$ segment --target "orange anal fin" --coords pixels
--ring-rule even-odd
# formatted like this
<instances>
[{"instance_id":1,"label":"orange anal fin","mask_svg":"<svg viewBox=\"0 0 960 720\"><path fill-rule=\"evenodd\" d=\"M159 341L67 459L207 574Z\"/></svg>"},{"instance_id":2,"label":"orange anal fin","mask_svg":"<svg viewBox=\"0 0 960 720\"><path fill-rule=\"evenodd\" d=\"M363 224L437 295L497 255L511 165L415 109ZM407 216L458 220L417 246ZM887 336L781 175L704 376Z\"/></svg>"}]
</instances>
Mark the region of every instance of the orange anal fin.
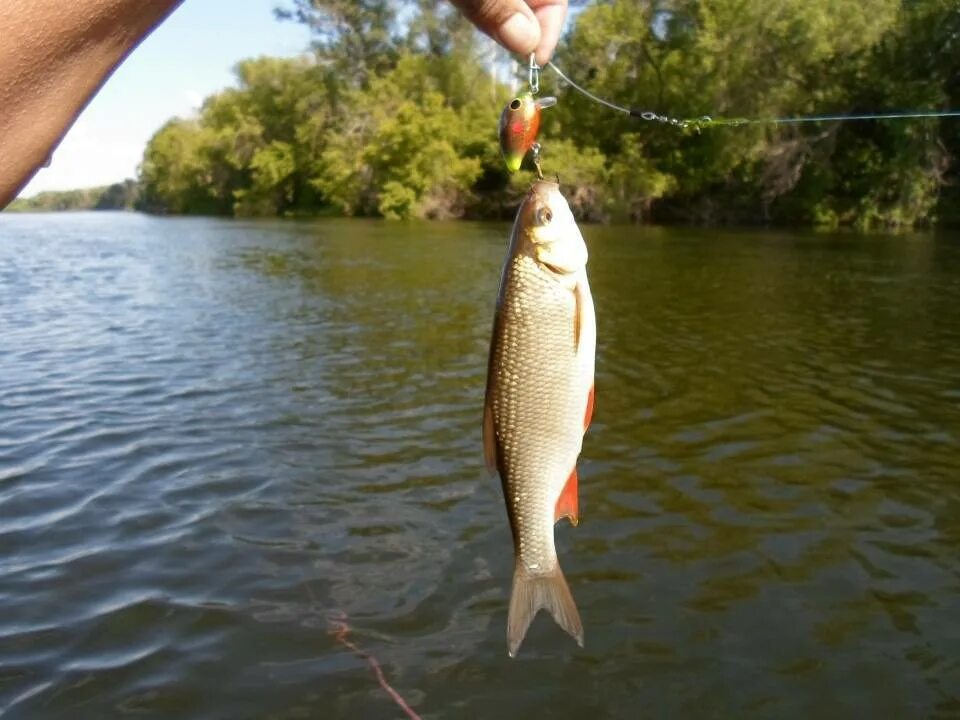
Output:
<instances>
[{"instance_id":1,"label":"orange anal fin","mask_svg":"<svg viewBox=\"0 0 960 720\"><path fill-rule=\"evenodd\" d=\"M483 444L485 465L487 469L492 475L496 470L496 441L492 408L486 402L484 407L483 428Z\"/></svg>"},{"instance_id":2,"label":"orange anal fin","mask_svg":"<svg viewBox=\"0 0 960 720\"><path fill-rule=\"evenodd\" d=\"M574 526L578 525L579 520L578 503L578 480L576 467L574 468L569 477L557 501L555 508L555 522L565 516L571 523Z\"/></svg>"},{"instance_id":3,"label":"orange anal fin","mask_svg":"<svg viewBox=\"0 0 960 720\"><path fill-rule=\"evenodd\" d=\"M584 421L584 433L588 429L592 421L595 398L595 386L592 384L588 392L587 402Z\"/></svg>"}]
</instances>

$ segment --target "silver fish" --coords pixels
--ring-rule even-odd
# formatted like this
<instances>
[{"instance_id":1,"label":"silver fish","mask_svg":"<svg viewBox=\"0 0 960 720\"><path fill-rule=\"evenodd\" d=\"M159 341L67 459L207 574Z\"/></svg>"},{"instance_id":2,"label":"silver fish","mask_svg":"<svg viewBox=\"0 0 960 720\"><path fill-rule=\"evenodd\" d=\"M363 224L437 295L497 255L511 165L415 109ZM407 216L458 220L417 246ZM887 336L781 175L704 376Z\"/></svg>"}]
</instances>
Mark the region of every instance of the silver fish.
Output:
<instances>
[{"instance_id":1,"label":"silver fish","mask_svg":"<svg viewBox=\"0 0 960 720\"><path fill-rule=\"evenodd\" d=\"M515 566L507 627L508 654L514 658L533 617L544 608L582 647L583 631L579 613L558 562L554 540L554 524L563 516L576 525L579 517L576 464L592 414L596 333L594 308L586 273L587 249L573 216L556 182L536 181L518 211L500 284L489 359L483 426L485 460L489 469L499 472L514 542Z\"/></svg>"}]
</instances>

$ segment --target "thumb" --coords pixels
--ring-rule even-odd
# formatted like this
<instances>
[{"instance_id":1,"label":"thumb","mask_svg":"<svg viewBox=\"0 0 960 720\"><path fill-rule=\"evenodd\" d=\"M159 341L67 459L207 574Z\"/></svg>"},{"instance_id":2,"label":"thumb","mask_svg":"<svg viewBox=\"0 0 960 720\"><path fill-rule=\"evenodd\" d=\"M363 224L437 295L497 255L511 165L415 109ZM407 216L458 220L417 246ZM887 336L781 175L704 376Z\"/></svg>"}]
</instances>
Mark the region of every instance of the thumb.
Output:
<instances>
[{"instance_id":1,"label":"thumb","mask_svg":"<svg viewBox=\"0 0 960 720\"><path fill-rule=\"evenodd\" d=\"M518 54L529 54L536 49L540 41L540 25L534 14L527 4L521 0L451 0L469 20L482 31L492 37L507 49Z\"/></svg>"}]
</instances>

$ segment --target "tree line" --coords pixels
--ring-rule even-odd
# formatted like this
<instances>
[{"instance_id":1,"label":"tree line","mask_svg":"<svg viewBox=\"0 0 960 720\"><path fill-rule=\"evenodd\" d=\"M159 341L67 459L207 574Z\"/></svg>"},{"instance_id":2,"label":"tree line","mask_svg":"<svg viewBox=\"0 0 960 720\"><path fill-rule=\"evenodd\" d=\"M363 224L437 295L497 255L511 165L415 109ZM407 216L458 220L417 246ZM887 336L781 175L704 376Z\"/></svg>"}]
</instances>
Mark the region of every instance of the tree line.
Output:
<instances>
[{"instance_id":1,"label":"tree line","mask_svg":"<svg viewBox=\"0 0 960 720\"><path fill-rule=\"evenodd\" d=\"M138 207L152 212L260 216L334 213L402 218L509 218L531 179L529 171L511 177L500 159L495 134L497 119L512 90L490 73L498 57L449 4L426 0L289 0L279 19L310 25L314 39L310 52L296 59L262 57L241 62L236 69L238 85L208 97L196 117L172 119L149 140L140 169ZM577 5L554 61L596 94L624 105L682 117L774 118L807 115L960 108L960 6L953 0L614 0ZM546 69L542 92L559 96L558 106L545 110L541 137L545 172L558 174L576 215L589 221L799 224L883 228L960 224L960 118L750 125L685 129L617 114L566 88Z\"/></svg>"},{"instance_id":2,"label":"tree line","mask_svg":"<svg viewBox=\"0 0 960 720\"><path fill-rule=\"evenodd\" d=\"M17 198L8 207L8 211L38 212L84 210L130 210L135 208L139 197L139 183L131 178L110 185L65 191L44 191L28 198Z\"/></svg>"}]
</instances>

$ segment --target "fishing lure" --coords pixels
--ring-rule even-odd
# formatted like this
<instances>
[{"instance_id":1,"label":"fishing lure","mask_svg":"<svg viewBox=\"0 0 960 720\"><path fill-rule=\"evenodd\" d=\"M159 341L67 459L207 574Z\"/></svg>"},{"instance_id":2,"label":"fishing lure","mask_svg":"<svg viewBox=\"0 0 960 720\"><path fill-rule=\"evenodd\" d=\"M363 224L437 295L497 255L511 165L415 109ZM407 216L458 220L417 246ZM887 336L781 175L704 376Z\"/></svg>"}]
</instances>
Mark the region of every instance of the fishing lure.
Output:
<instances>
[{"instance_id":1,"label":"fishing lure","mask_svg":"<svg viewBox=\"0 0 960 720\"><path fill-rule=\"evenodd\" d=\"M518 171L525 157L530 153L538 175L542 180L542 174L539 163L539 153L540 147L537 140L541 119L541 109L555 105L557 101L555 97L535 98L539 91L539 77L540 67L531 53L529 68L529 90L512 99L504 108L501 114L498 129L501 153L507 167L512 172Z\"/></svg>"},{"instance_id":2,"label":"fishing lure","mask_svg":"<svg viewBox=\"0 0 960 720\"><path fill-rule=\"evenodd\" d=\"M512 172L519 170L523 160L529 152L533 151L536 163L538 152L537 136L540 126L542 109L554 105L557 99L553 97L535 98L532 92L527 91L511 100L504 108L500 118L498 131L502 156L508 169Z\"/></svg>"}]
</instances>

